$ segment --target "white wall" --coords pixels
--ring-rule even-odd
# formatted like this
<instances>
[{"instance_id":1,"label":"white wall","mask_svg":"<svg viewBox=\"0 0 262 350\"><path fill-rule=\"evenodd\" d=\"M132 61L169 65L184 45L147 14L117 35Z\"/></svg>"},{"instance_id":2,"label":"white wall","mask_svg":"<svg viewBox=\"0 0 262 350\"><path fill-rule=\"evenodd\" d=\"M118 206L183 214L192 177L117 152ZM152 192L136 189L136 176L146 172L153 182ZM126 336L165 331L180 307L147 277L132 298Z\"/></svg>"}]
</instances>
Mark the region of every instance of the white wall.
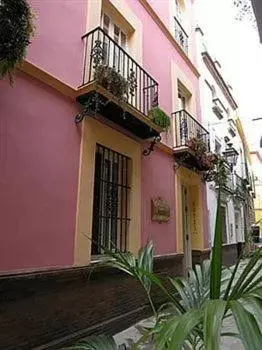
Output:
<instances>
[{"instance_id":1,"label":"white wall","mask_svg":"<svg viewBox=\"0 0 262 350\"><path fill-rule=\"evenodd\" d=\"M201 53L206 50L206 46L203 37L199 31L197 31L197 48L198 68L201 74L200 81L200 94L201 100L202 122L203 126L210 132L210 141L211 151L215 152L215 139L221 144L221 152L225 151L226 147L225 136L229 138L234 147L239 153L237 164L234 169L237 174L243 178L246 176L245 171L245 163L244 152L242 142L235 126L236 136L232 137L229 131L229 119L236 120L237 112L231 106L220 87L217 83L207 67L202 57ZM244 241L244 220L243 203L235 198L232 194L223 193L222 198L223 203L226 205L227 217L227 243L230 244ZM206 183L207 195L207 201L209 216L209 237L210 245L212 245L214 235L217 205L217 193L215 189L214 183ZM220 99L226 111L223 112L223 118L220 120L212 110L214 104L213 100L215 96ZM239 212L240 218L240 225L238 233L236 229L235 212ZM218 68L221 74L222 74L222 70ZM213 93L210 87L214 88Z\"/></svg>"}]
</instances>

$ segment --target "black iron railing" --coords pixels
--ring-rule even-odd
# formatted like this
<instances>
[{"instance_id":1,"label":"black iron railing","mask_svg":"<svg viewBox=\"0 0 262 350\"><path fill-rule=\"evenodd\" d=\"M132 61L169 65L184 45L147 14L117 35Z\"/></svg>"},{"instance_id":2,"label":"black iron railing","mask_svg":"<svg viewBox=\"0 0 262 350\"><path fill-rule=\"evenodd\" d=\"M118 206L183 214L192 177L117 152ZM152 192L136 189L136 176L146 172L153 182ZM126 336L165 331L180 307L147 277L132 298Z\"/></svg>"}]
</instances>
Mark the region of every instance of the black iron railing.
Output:
<instances>
[{"instance_id":1,"label":"black iron railing","mask_svg":"<svg viewBox=\"0 0 262 350\"><path fill-rule=\"evenodd\" d=\"M122 100L128 103L142 113L147 116L149 110L153 107L158 105L158 83L119 45L102 29L98 27L82 37L85 42L84 67L82 86L96 81L101 85Z\"/></svg>"},{"instance_id":2,"label":"black iron railing","mask_svg":"<svg viewBox=\"0 0 262 350\"><path fill-rule=\"evenodd\" d=\"M188 53L188 36L186 32L183 28L182 26L176 17L174 17L175 23L175 38L176 40L185 52L187 55Z\"/></svg>"},{"instance_id":3,"label":"black iron railing","mask_svg":"<svg viewBox=\"0 0 262 350\"><path fill-rule=\"evenodd\" d=\"M234 191L234 182L233 173L232 173L230 168L229 166L225 166L226 174L226 180L224 184L225 189L233 193Z\"/></svg>"},{"instance_id":4,"label":"black iron railing","mask_svg":"<svg viewBox=\"0 0 262 350\"><path fill-rule=\"evenodd\" d=\"M206 151L210 151L209 132L194 118L185 110L181 110L171 114L175 118L174 122L175 134L175 147L187 147L190 140L193 139L201 139L206 146Z\"/></svg>"},{"instance_id":5,"label":"black iron railing","mask_svg":"<svg viewBox=\"0 0 262 350\"><path fill-rule=\"evenodd\" d=\"M238 196L243 197L245 197L246 192L245 185L244 181L243 180L240 176L235 173L235 192Z\"/></svg>"}]
</instances>

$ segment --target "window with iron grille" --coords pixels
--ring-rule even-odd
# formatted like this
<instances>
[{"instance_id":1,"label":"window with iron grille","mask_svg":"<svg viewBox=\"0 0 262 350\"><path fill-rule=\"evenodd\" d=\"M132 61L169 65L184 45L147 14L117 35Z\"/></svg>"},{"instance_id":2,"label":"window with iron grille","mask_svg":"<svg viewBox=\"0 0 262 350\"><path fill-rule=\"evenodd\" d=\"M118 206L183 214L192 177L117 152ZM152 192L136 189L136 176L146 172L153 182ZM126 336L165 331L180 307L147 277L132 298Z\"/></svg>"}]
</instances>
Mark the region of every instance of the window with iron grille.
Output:
<instances>
[{"instance_id":1,"label":"window with iron grille","mask_svg":"<svg viewBox=\"0 0 262 350\"><path fill-rule=\"evenodd\" d=\"M127 251L128 230L130 219L128 216L129 210L129 194L130 190L129 181L131 166L131 159L121 154L99 144L96 145L95 168L94 195L93 209L92 246L92 255L102 254L104 250L100 248L103 246L112 251L118 250Z\"/></svg>"}]
</instances>

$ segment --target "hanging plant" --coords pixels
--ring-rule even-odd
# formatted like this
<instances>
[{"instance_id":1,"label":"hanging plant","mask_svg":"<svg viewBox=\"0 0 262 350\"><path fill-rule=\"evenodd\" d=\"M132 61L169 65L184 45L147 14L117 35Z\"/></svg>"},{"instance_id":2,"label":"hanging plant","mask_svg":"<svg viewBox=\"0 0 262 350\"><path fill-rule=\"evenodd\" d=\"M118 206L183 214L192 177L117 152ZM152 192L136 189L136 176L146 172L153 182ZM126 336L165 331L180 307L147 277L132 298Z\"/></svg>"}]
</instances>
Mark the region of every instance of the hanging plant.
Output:
<instances>
[{"instance_id":1,"label":"hanging plant","mask_svg":"<svg viewBox=\"0 0 262 350\"><path fill-rule=\"evenodd\" d=\"M201 137L191 137L193 138L189 138L186 142L186 146L191 149L194 153L196 157L201 158L207 151L207 146L206 144Z\"/></svg>"},{"instance_id":2,"label":"hanging plant","mask_svg":"<svg viewBox=\"0 0 262 350\"><path fill-rule=\"evenodd\" d=\"M161 109L158 107L154 107L150 109L148 113L149 118L157 125L163 129L167 132L170 127L170 119L166 113Z\"/></svg>"},{"instance_id":3,"label":"hanging plant","mask_svg":"<svg viewBox=\"0 0 262 350\"><path fill-rule=\"evenodd\" d=\"M12 84L15 69L17 65L21 64L26 55L26 50L30 42L34 32L33 15L30 6L26 0L1 0L0 3L0 75L1 80L4 76L9 76L10 81Z\"/></svg>"}]
</instances>

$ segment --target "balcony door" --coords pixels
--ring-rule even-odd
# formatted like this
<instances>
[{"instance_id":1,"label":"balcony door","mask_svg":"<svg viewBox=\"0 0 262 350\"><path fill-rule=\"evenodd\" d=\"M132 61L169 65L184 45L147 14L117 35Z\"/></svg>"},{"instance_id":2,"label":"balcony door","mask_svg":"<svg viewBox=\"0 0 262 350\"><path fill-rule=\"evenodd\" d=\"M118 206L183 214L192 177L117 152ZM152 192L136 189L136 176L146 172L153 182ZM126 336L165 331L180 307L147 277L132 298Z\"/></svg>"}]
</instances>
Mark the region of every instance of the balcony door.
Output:
<instances>
[{"instance_id":1,"label":"balcony door","mask_svg":"<svg viewBox=\"0 0 262 350\"><path fill-rule=\"evenodd\" d=\"M118 46L110 47L110 43L109 38L105 37L103 41L103 49L104 63L109 66L113 67L123 75L125 67L125 60L124 55L121 48L127 52L127 36L125 32L106 14L102 12L101 21L101 26L105 33L109 35L117 44ZM112 46L112 42L111 45Z\"/></svg>"},{"instance_id":2,"label":"balcony door","mask_svg":"<svg viewBox=\"0 0 262 350\"><path fill-rule=\"evenodd\" d=\"M189 128L187 115L184 113L182 113L180 122L179 123L180 128L179 133L181 138L180 143L181 145L185 145L189 137L188 132L189 134ZM179 87L178 90L178 111L187 110L188 108L188 95L184 92L182 88Z\"/></svg>"}]
</instances>

